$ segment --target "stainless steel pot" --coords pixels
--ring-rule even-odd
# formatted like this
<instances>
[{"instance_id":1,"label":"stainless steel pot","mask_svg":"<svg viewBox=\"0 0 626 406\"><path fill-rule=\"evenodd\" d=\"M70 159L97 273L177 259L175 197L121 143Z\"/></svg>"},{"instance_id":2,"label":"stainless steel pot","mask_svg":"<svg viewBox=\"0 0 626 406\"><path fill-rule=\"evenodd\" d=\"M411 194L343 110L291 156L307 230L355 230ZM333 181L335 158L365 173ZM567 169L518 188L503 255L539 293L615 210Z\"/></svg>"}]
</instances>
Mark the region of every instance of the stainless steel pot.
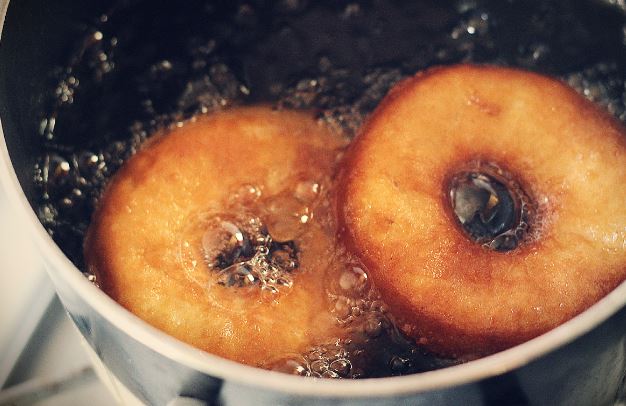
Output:
<instances>
[{"instance_id":1,"label":"stainless steel pot","mask_svg":"<svg viewBox=\"0 0 626 406\"><path fill-rule=\"evenodd\" d=\"M540 404L587 405L613 404L621 394L626 366L626 282L584 313L542 336L501 353L462 365L411 376L354 381L318 380L284 375L238 364L198 350L176 340L155 329L125 310L88 281L57 247L39 222L34 211L32 169L39 146L35 129L47 72L56 64L62 63L57 58L72 41L71 21L102 6L101 2L91 2L88 8L79 2L24 0L9 3L0 0L0 17L5 18L0 49L0 114L3 136L0 145L0 181L7 191L16 215L23 217L23 225L30 231L66 310L90 346L111 373L138 398L147 404L163 405L185 398L213 404L235 405L244 404L321 404L417 404L432 405L455 404L478 405L505 404Z\"/></svg>"}]
</instances>

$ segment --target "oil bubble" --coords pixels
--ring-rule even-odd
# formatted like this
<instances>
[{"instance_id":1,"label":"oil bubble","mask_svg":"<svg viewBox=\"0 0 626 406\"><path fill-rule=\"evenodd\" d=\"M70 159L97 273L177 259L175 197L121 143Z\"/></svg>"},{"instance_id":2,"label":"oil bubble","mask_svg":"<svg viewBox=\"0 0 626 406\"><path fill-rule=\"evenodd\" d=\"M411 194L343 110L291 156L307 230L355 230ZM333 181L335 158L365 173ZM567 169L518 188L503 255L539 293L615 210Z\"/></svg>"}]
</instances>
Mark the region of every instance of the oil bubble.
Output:
<instances>
[{"instance_id":1,"label":"oil bubble","mask_svg":"<svg viewBox=\"0 0 626 406\"><path fill-rule=\"evenodd\" d=\"M299 201L303 203L312 203L319 197L321 189L320 183L313 181L302 181L297 184L295 188L294 197Z\"/></svg>"},{"instance_id":2,"label":"oil bubble","mask_svg":"<svg viewBox=\"0 0 626 406\"><path fill-rule=\"evenodd\" d=\"M344 271L341 275L339 279L339 285L343 291L352 291L360 293L367 287L368 277L364 270L359 267L353 267L348 270Z\"/></svg>"},{"instance_id":3,"label":"oil bubble","mask_svg":"<svg viewBox=\"0 0 626 406\"><path fill-rule=\"evenodd\" d=\"M309 369L311 368L306 365L306 361L303 359L298 360L296 359L287 359L280 361L271 366L272 370L292 375L303 376L310 376Z\"/></svg>"},{"instance_id":4,"label":"oil bubble","mask_svg":"<svg viewBox=\"0 0 626 406\"><path fill-rule=\"evenodd\" d=\"M308 223L313 215L311 208L303 204L293 197L288 195L283 194L273 198L268 201L265 207L267 227L271 235L278 241L287 241L296 239L304 232L306 223Z\"/></svg>"}]
</instances>

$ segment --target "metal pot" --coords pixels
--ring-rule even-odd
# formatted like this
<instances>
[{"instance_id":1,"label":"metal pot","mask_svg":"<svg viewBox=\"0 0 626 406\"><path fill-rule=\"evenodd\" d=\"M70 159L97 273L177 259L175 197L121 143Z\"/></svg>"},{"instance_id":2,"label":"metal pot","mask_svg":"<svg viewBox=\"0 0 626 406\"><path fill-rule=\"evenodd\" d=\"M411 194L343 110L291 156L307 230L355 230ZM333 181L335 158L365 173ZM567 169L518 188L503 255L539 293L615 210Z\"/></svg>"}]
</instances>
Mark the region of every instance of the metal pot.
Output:
<instances>
[{"instance_id":1,"label":"metal pot","mask_svg":"<svg viewBox=\"0 0 626 406\"><path fill-rule=\"evenodd\" d=\"M89 6L66 0L56 1L21 0L10 3L0 0L0 18L5 19L0 50L0 113L3 136L0 145L0 180L7 191L9 200L36 242L48 272L68 313L93 351L117 381L144 403L159 405L172 404L184 398L199 403L232 405L239 404L426 404L430 405L451 404L483 405L494 404L612 404L620 397L626 368L626 283L622 284L606 297L585 312L546 334L509 350L461 365L411 376L354 381L318 380L290 376L241 365L195 349L162 333L126 311L87 280L55 244L40 223L35 213L32 170L39 147L35 129L47 72L59 62L58 57L72 40L71 22L101 8L104 2L91 2Z\"/></svg>"}]
</instances>

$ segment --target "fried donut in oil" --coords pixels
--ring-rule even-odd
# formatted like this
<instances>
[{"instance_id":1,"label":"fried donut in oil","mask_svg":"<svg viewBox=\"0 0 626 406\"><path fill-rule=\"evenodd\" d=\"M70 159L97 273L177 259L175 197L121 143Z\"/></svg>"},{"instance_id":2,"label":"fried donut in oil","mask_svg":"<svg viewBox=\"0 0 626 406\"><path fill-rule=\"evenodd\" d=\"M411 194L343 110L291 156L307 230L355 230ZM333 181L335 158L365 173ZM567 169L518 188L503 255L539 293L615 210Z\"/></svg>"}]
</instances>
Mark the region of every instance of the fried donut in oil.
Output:
<instances>
[{"instance_id":1,"label":"fried donut in oil","mask_svg":"<svg viewBox=\"0 0 626 406\"><path fill-rule=\"evenodd\" d=\"M346 142L304 112L275 111L265 107L242 107L201 117L167 133L153 138L120 169L104 192L88 232L85 247L87 264L102 289L115 300L148 323L193 346L235 361L260 366L269 360L289 354L302 352L310 346L339 335L323 284L323 272L330 272L329 252L333 249L335 235L310 217L329 206L319 188L326 189L336 164L337 153ZM236 251L208 254L203 244L213 244L220 235L242 242L244 230L253 226L264 236L270 235L274 238L267 251L278 245L283 263L297 250L297 267L275 277L275 286L263 285L245 271L242 280L251 286L240 286L224 280L213 260L227 261ZM249 244L257 244L259 236L249 235ZM273 256L274 271L280 267ZM212 226L215 232L207 236ZM289 218L280 219L286 212Z\"/></svg>"},{"instance_id":2,"label":"fried donut in oil","mask_svg":"<svg viewBox=\"0 0 626 406\"><path fill-rule=\"evenodd\" d=\"M626 278L626 136L620 124L559 81L529 72L499 67L461 65L431 69L397 85L378 107L351 146L342 173L339 207L343 234L349 246L369 268L372 277L405 332L438 354L469 359L500 351L544 333L588 308Z\"/></svg>"}]
</instances>

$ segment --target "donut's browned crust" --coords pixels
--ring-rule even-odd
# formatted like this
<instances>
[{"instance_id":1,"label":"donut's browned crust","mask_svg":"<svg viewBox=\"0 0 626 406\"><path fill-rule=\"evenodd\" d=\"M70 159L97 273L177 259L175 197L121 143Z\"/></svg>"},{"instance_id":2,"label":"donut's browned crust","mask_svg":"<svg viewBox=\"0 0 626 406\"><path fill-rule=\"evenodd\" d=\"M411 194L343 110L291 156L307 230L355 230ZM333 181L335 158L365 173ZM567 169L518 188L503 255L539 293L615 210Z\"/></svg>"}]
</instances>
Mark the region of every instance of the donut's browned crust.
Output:
<instances>
[{"instance_id":1,"label":"donut's browned crust","mask_svg":"<svg viewBox=\"0 0 626 406\"><path fill-rule=\"evenodd\" d=\"M298 112L276 111L263 107L239 108L202 117L150 142L121 168L105 191L88 233L84 252L90 270L95 272L101 288L115 300L145 321L179 339L209 352L247 364L262 365L273 358L301 352L311 345L337 336L338 332L330 313L322 275L329 267L329 251L334 247L334 237L314 222L308 225L307 234L297 241L301 250L300 268L295 271L293 287L275 294L261 295L258 288L225 287L215 284L216 275L205 266L199 248L191 251L191 258L181 258L181 241L201 241L201 228L188 226L198 213L225 212L226 203L233 191L245 184L261 187L264 197L277 195L296 183L298 179L313 176L331 176L342 140L307 114Z\"/></svg>"},{"instance_id":2,"label":"donut's browned crust","mask_svg":"<svg viewBox=\"0 0 626 406\"><path fill-rule=\"evenodd\" d=\"M505 68L463 65L429 70L397 85L383 101L352 145L343 170L339 207L344 237L353 251L365 262L376 285L407 333L436 352L444 355L471 358L499 351L541 334L583 311L623 281L626 275L626 135L618 123L559 81L528 72ZM536 203L529 241L507 254L490 251L469 240L456 225L447 204L445 179L473 159L496 163L512 173Z\"/></svg>"}]
</instances>

